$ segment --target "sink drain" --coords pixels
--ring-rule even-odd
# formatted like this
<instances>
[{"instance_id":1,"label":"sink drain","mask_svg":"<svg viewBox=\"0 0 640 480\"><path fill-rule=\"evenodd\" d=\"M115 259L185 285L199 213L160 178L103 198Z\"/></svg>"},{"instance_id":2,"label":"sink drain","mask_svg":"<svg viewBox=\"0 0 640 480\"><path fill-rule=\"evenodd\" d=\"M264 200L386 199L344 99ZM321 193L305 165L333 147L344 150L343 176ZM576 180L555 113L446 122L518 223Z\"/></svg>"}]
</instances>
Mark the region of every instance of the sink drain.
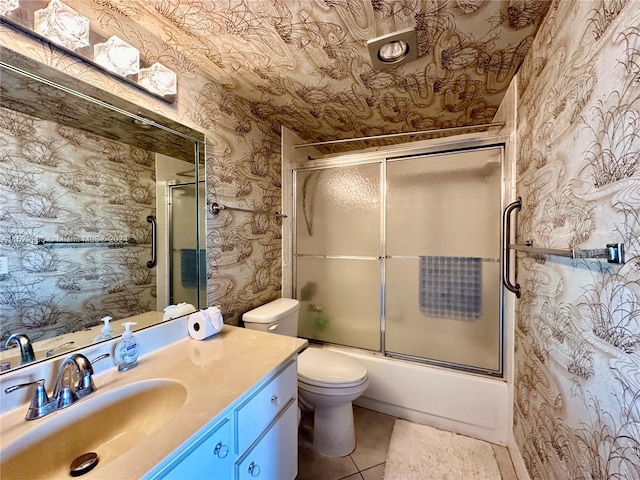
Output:
<instances>
[{"instance_id":1,"label":"sink drain","mask_svg":"<svg viewBox=\"0 0 640 480\"><path fill-rule=\"evenodd\" d=\"M90 452L82 455L78 457L71 463L70 468L70 472L71 476L76 477L86 474L90 471L97 465L99 460L98 455L94 452Z\"/></svg>"}]
</instances>

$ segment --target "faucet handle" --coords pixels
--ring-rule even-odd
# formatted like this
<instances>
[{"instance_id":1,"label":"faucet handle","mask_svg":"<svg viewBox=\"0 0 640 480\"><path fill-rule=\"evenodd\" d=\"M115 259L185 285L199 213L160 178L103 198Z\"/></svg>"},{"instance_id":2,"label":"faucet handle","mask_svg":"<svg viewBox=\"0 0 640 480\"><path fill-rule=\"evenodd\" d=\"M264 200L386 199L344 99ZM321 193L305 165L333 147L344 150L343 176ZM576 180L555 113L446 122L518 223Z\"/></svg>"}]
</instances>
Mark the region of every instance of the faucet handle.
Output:
<instances>
[{"instance_id":1,"label":"faucet handle","mask_svg":"<svg viewBox=\"0 0 640 480\"><path fill-rule=\"evenodd\" d=\"M50 401L45 388L45 379L40 379L35 381L14 385L9 387L4 390L6 394L10 393L16 390L36 384L37 386L32 397L29 407L25 416L25 420L33 420L44 416L56 410L55 402Z\"/></svg>"},{"instance_id":2,"label":"faucet handle","mask_svg":"<svg viewBox=\"0 0 640 480\"><path fill-rule=\"evenodd\" d=\"M93 374L93 364L97 362L106 358L110 357L110 353L106 353L99 356L88 362L88 367L90 368L85 368L82 377L79 382L78 387L78 393L80 397L82 397L96 390L96 388L92 378Z\"/></svg>"},{"instance_id":3,"label":"faucet handle","mask_svg":"<svg viewBox=\"0 0 640 480\"><path fill-rule=\"evenodd\" d=\"M68 347L74 344L76 342L72 341L69 341L69 342L62 344L58 346L54 347L46 352L46 358L49 358L54 355L57 350Z\"/></svg>"}]
</instances>

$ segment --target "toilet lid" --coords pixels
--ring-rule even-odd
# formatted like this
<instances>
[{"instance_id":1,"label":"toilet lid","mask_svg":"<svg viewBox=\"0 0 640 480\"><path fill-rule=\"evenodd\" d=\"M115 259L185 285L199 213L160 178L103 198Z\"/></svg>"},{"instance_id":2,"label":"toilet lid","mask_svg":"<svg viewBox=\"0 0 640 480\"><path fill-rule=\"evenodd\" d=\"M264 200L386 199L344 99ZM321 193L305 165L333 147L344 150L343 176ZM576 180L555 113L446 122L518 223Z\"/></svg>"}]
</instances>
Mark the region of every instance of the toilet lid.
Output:
<instances>
[{"instance_id":1,"label":"toilet lid","mask_svg":"<svg viewBox=\"0 0 640 480\"><path fill-rule=\"evenodd\" d=\"M367 375L367 371L363 364L352 358L346 355L321 348L314 348L310 347L303 351L298 357L298 363L297 367L299 380L312 385L339 385L343 386L347 385L360 383L366 379Z\"/></svg>"}]
</instances>

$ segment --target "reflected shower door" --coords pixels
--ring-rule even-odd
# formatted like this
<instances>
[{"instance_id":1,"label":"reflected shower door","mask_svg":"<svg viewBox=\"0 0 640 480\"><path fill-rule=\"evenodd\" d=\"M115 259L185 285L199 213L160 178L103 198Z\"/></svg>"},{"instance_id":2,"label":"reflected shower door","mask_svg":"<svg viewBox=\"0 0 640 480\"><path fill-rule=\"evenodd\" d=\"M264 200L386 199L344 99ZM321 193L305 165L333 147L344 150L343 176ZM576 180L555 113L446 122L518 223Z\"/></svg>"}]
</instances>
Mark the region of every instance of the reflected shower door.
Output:
<instances>
[{"instance_id":1,"label":"reflected shower door","mask_svg":"<svg viewBox=\"0 0 640 480\"><path fill-rule=\"evenodd\" d=\"M296 296L300 301L299 335L311 339L375 350L380 350L380 328L381 240L380 205L381 163L311 170L297 170L295 178L296 206L296 229L294 249Z\"/></svg>"},{"instance_id":2,"label":"reflected shower door","mask_svg":"<svg viewBox=\"0 0 640 480\"><path fill-rule=\"evenodd\" d=\"M386 355L425 359L442 365L460 366L491 373L501 373L500 245L501 213L501 146L482 149L416 157L387 162L386 182L385 351Z\"/></svg>"},{"instance_id":3,"label":"reflected shower door","mask_svg":"<svg viewBox=\"0 0 640 480\"><path fill-rule=\"evenodd\" d=\"M206 308L206 276L205 225L205 188L197 189L195 182L169 185L169 261L170 269L169 278L170 282L169 287L170 303L185 302L190 303L197 308ZM200 222L200 229L196 229L196 222ZM197 215L198 205L202 211ZM200 238L196 237L199 230ZM195 201L198 194L199 200Z\"/></svg>"}]
</instances>

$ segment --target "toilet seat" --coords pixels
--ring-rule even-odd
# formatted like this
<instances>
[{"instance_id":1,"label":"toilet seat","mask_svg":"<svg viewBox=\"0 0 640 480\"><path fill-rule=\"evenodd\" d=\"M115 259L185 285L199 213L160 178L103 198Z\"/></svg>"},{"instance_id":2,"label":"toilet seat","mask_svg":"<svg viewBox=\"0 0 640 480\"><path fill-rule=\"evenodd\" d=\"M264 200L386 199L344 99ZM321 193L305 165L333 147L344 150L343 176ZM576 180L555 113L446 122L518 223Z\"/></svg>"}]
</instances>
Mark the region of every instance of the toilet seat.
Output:
<instances>
[{"instance_id":1,"label":"toilet seat","mask_svg":"<svg viewBox=\"0 0 640 480\"><path fill-rule=\"evenodd\" d=\"M367 369L359 362L346 355L321 348L316 348L310 347L298 355L298 381L305 384L317 387L332 388L343 388L354 387L362 384L367 381Z\"/></svg>"}]
</instances>

